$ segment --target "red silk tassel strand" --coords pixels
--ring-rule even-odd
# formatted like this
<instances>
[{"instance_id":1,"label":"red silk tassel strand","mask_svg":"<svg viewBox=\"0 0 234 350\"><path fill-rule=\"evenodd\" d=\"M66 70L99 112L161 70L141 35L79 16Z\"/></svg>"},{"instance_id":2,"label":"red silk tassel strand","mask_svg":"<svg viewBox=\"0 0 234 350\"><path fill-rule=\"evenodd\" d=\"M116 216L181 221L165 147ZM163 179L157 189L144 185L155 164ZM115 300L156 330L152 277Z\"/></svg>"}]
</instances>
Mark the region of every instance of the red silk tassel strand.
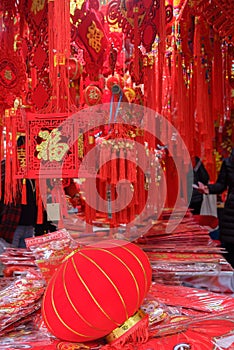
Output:
<instances>
[{"instance_id":1,"label":"red silk tassel strand","mask_svg":"<svg viewBox=\"0 0 234 350\"><path fill-rule=\"evenodd\" d=\"M25 177L22 181L22 187L21 192L22 190L21 195L21 204L26 205L27 203L27 191L26 180Z\"/></svg>"},{"instance_id":2,"label":"red silk tassel strand","mask_svg":"<svg viewBox=\"0 0 234 350\"><path fill-rule=\"evenodd\" d=\"M122 180L126 178L126 174L125 161L125 153L123 148L120 148L119 157L119 180Z\"/></svg>"},{"instance_id":3,"label":"red silk tassel strand","mask_svg":"<svg viewBox=\"0 0 234 350\"><path fill-rule=\"evenodd\" d=\"M143 318L125 333L115 340L109 344L103 346L103 350L116 350L129 349L133 349L138 348L138 344L143 344L147 342L149 337L148 326L148 316L146 316Z\"/></svg>"},{"instance_id":4,"label":"red silk tassel strand","mask_svg":"<svg viewBox=\"0 0 234 350\"><path fill-rule=\"evenodd\" d=\"M137 6L133 8L134 16L134 69L135 77L137 84L139 81L139 47L138 47L140 43L139 36L138 19L138 12L139 10Z\"/></svg>"},{"instance_id":5,"label":"red silk tassel strand","mask_svg":"<svg viewBox=\"0 0 234 350\"><path fill-rule=\"evenodd\" d=\"M49 60L50 72L49 77L53 88L52 95L52 101L50 106L51 112L55 110L57 112L65 112L70 110L69 78L67 72L68 71L67 67L70 55L70 2L63 0L55 2L53 1L48 1L48 24L49 28L48 32L49 40Z\"/></svg>"},{"instance_id":6,"label":"red silk tassel strand","mask_svg":"<svg viewBox=\"0 0 234 350\"><path fill-rule=\"evenodd\" d=\"M112 184L116 185L118 181L118 160L116 152L116 150L113 146L112 150L111 159L111 184Z\"/></svg>"},{"instance_id":7,"label":"red silk tassel strand","mask_svg":"<svg viewBox=\"0 0 234 350\"><path fill-rule=\"evenodd\" d=\"M42 199L40 193L39 184L39 180L35 180L36 190L36 194L37 210L37 224L43 224L43 217L44 209Z\"/></svg>"}]
</instances>

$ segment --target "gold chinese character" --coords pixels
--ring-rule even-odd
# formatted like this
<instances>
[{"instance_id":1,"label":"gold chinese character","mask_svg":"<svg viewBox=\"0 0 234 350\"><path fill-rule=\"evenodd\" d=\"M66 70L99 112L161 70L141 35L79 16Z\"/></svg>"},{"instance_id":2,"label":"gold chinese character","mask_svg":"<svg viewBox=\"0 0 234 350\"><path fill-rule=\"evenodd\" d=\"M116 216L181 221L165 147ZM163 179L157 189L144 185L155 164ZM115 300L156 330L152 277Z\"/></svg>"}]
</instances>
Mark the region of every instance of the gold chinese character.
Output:
<instances>
[{"instance_id":1,"label":"gold chinese character","mask_svg":"<svg viewBox=\"0 0 234 350\"><path fill-rule=\"evenodd\" d=\"M89 96L90 99L95 100L99 97L98 96L96 89L94 88L95 89L90 89Z\"/></svg>"},{"instance_id":2,"label":"gold chinese character","mask_svg":"<svg viewBox=\"0 0 234 350\"><path fill-rule=\"evenodd\" d=\"M37 156L38 159L42 159L46 161L48 160L51 161L55 160L56 161L61 161L68 150L69 146L65 143L60 142L61 138L61 132L56 128L49 132L48 130L44 131L40 131L38 135L44 140L40 144L36 146L36 150L39 152Z\"/></svg>"},{"instance_id":3,"label":"gold chinese character","mask_svg":"<svg viewBox=\"0 0 234 350\"><path fill-rule=\"evenodd\" d=\"M32 3L31 8L31 12L35 13L33 14L36 15L39 11L43 10L45 4L45 0L33 0Z\"/></svg>"},{"instance_id":4,"label":"gold chinese character","mask_svg":"<svg viewBox=\"0 0 234 350\"><path fill-rule=\"evenodd\" d=\"M98 29L95 22L93 20L92 23L88 28L88 32L87 36L89 45L98 53L100 52L101 48L101 40L103 37L104 36L102 31Z\"/></svg>"},{"instance_id":5,"label":"gold chinese character","mask_svg":"<svg viewBox=\"0 0 234 350\"><path fill-rule=\"evenodd\" d=\"M10 70L5 70L4 75L5 79L10 80L12 80L12 71Z\"/></svg>"}]
</instances>

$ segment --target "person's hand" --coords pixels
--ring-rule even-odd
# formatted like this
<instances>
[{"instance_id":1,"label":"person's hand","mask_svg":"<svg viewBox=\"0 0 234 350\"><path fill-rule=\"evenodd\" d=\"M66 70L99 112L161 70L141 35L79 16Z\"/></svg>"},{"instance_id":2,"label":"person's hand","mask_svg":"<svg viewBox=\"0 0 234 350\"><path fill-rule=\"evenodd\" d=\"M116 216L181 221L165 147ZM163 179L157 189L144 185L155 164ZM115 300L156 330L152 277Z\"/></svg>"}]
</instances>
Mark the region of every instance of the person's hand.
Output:
<instances>
[{"instance_id":1,"label":"person's hand","mask_svg":"<svg viewBox=\"0 0 234 350\"><path fill-rule=\"evenodd\" d=\"M200 182L198 182L198 187L197 189L200 193L205 194L209 194L209 190L207 186Z\"/></svg>"}]
</instances>

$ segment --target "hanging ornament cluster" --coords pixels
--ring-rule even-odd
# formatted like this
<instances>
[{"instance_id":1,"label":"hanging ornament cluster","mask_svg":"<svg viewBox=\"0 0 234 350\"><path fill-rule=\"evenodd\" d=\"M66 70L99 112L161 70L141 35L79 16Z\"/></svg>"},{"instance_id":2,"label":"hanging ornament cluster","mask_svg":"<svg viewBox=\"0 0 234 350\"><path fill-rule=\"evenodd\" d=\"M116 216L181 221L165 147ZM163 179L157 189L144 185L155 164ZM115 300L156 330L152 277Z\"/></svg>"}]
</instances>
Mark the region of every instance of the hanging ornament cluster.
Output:
<instances>
[{"instance_id":1,"label":"hanging ornament cluster","mask_svg":"<svg viewBox=\"0 0 234 350\"><path fill-rule=\"evenodd\" d=\"M107 13L107 17L108 23L112 26L117 24L121 28L123 32L133 43L137 41L138 45L142 42L148 52L150 50L153 43L157 32L159 28L157 28L157 12L161 5L158 1L153 2L140 1L136 2L129 0L115 0L108 3Z\"/></svg>"},{"instance_id":2,"label":"hanging ornament cluster","mask_svg":"<svg viewBox=\"0 0 234 350\"><path fill-rule=\"evenodd\" d=\"M213 27L215 31L219 33L220 37L225 38L229 41L233 43L234 33L234 20L233 22L234 14L234 10L232 0L224 0L211 2L208 0L199 0L196 4L196 13L203 16L206 21ZM191 10L193 7L191 2L191 4Z\"/></svg>"}]
</instances>

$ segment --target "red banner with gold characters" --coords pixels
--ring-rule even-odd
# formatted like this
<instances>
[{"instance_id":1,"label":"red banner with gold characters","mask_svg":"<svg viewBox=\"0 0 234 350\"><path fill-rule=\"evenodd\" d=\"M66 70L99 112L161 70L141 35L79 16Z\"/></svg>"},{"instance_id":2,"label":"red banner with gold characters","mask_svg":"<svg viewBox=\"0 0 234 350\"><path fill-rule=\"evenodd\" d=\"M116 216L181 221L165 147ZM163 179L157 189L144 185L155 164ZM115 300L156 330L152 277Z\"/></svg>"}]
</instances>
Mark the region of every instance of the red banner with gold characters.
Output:
<instances>
[{"instance_id":1,"label":"red banner with gold characters","mask_svg":"<svg viewBox=\"0 0 234 350\"><path fill-rule=\"evenodd\" d=\"M74 139L74 130L73 119L70 123L67 114L41 114L27 113L27 128L28 132L26 142L26 149L27 177L32 178L38 178L39 176L46 177L61 177L65 178L70 177L76 177L78 170L78 163L77 148L72 143ZM66 126L62 128L62 124L66 119Z\"/></svg>"},{"instance_id":2,"label":"red banner with gold characters","mask_svg":"<svg viewBox=\"0 0 234 350\"><path fill-rule=\"evenodd\" d=\"M92 62L94 62L99 66L103 64L104 56L105 51L108 43L104 29L100 20L94 11L90 10L86 16L83 19L81 23L78 27L76 33L80 45L82 45L87 52L90 57Z\"/></svg>"}]
</instances>

